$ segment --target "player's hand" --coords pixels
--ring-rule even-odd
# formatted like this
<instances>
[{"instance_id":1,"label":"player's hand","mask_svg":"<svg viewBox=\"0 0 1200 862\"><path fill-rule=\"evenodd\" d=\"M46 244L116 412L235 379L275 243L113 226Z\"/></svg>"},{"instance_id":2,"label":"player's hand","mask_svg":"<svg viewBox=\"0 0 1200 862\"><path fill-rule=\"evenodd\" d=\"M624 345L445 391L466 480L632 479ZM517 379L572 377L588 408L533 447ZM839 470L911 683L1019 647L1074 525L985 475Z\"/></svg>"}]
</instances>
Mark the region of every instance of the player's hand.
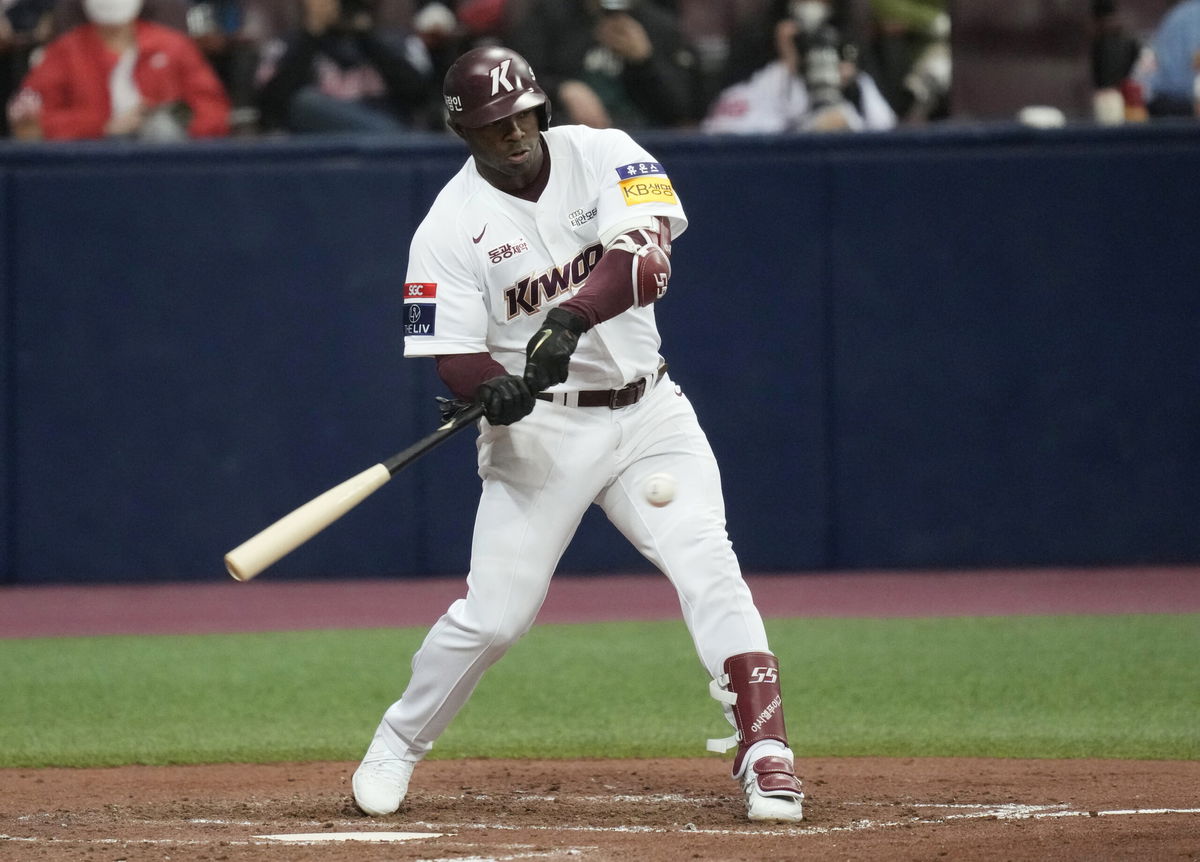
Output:
<instances>
[{"instance_id":1,"label":"player's hand","mask_svg":"<svg viewBox=\"0 0 1200 862\"><path fill-rule=\"evenodd\" d=\"M483 405L488 422L493 425L510 425L525 417L533 410L535 403L534 395L521 377L514 375L502 375L486 381L476 389L476 400Z\"/></svg>"},{"instance_id":2,"label":"player's hand","mask_svg":"<svg viewBox=\"0 0 1200 862\"><path fill-rule=\"evenodd\" d=\"M570 358L576 347L580 335L588 329L583 318L564 309L554 308L549 311L541 327L529 341L527 347L527 362L524 373L524 380L530 390L537 393L566 380Z\"/></svg>"}]
</instances>

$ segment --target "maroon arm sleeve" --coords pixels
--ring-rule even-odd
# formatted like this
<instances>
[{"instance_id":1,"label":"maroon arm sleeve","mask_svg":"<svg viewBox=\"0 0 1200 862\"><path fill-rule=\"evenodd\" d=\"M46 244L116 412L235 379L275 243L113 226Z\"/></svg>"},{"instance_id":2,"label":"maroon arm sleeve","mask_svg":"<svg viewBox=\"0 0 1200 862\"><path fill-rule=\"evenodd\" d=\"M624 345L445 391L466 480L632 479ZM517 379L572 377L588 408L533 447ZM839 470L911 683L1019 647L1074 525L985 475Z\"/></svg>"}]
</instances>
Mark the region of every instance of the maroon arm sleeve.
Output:
<instances>
[{"instance_id":1,"label":"maroon arm sleeve","mask_svg":"<svg viewBox=\"0 0 1200 862\"><path fill-rule=\"evenodd\" d=\"M507 370L488 353L440 355L436 357L437 373L443 382L455 396L464 400L472 401L480 384L495 377L509 374Z\"/></svg>"},{"instance_id":2,"label":"maroon arm sleeve","mask_svg":"<svg viewBox=\"0 0 1200 862\"><path fill-rule=\"evenodd\" d=\"M633 306L633 291L631 281L633 254L622 249L611 248L606 250L577 294L558 306L585 319L589 328L599 323L612 318Z\"/></svg>"}]
</instances>

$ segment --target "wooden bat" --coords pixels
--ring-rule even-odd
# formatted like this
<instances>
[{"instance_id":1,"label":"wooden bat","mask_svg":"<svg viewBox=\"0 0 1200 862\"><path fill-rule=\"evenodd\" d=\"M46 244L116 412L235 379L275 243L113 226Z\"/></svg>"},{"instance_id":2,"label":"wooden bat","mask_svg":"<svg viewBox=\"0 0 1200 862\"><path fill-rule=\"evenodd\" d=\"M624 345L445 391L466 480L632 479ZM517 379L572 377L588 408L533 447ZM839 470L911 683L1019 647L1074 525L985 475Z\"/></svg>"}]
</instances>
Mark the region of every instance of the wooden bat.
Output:
<instances>
[{"instance_id":1,"label":"wooden bat","mask_svg":"<svg viewBox=\"0 0 1200 862\"><path fill-rule=\"evenodd\" d=\"M458 431L477 421L485 413L482 404L473 404L453 417L427 436L400 452L341 483L294 510L226 554L224 559L227 570L237 581L248 581L343 516L386 483L392 476L427 453Z\"/></svg>"}]
</instances>

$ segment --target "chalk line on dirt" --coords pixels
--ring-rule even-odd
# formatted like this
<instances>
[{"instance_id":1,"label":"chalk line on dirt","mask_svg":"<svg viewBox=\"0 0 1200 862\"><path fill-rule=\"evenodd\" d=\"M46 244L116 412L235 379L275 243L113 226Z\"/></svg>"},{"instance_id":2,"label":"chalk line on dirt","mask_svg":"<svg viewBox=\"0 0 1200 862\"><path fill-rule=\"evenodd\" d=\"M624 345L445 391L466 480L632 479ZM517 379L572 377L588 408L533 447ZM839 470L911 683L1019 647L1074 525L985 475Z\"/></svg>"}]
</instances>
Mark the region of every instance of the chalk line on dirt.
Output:
<instances>
[{"instance_id":1,"label":"chalk line on dirt","mask_svg":"<svg viewBox=\"0 0 1200 862\"><path fill-rule=\"evenodd\" d=\"M1120 808L1096 810L1074 809L1064 804L1046 805L1007 803L996 804L847 802L842 804L878 808L902 806L911 809L930 809L942 812L884 819L864 818L839 826L812 825L770 828L749 825L741 828L698 828L692 823L669 827L630 825L619 826L512 824L469 822L458 823L410 821L405 826L429 831L404 831L362 830L360 821L344 820L335 824L350 831L322 833L279 833L237 838L88 838L22 836L0 834L0 843L9 842L25 844L167 845L190 846L209 844L218 840L227 845L259 845L272 843L371 842L379 843L462 837L461 833L483 830L600 833L684 833L705 835L778 836L822 835L888 829L916 825L936 825L968 820L1031 820L1079 817L1188 816L1200 815L1200 808ZM266 824L205 818L186 821L216 825L261 826ZM530 858L519 854L507 858Z\"/></svg>"}]
</instances>

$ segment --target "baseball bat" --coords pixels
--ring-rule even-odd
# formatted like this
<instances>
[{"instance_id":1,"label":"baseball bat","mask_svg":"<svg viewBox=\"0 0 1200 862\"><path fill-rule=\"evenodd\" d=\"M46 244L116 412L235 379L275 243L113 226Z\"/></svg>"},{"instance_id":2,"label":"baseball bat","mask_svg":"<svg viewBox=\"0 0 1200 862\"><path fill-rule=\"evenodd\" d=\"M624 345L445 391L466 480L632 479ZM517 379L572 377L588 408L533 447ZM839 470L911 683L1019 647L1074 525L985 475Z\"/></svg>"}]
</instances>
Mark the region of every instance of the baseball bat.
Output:
<instances>
[{"instance_id":1,"label":"baseball bat","mask_svg":"<svg viewBox=\"0 0 1200 862\"><path fill-rule=\"evenodd\" d=\"M387 482L391 477L429 452L456 432L478 420L485 413L482 404L472 404L422 439L402 451L335 486L281 518L225 555L224 560L229 574L238 581L248 581L346 514Z\"/></svg>"}]
</instances>

